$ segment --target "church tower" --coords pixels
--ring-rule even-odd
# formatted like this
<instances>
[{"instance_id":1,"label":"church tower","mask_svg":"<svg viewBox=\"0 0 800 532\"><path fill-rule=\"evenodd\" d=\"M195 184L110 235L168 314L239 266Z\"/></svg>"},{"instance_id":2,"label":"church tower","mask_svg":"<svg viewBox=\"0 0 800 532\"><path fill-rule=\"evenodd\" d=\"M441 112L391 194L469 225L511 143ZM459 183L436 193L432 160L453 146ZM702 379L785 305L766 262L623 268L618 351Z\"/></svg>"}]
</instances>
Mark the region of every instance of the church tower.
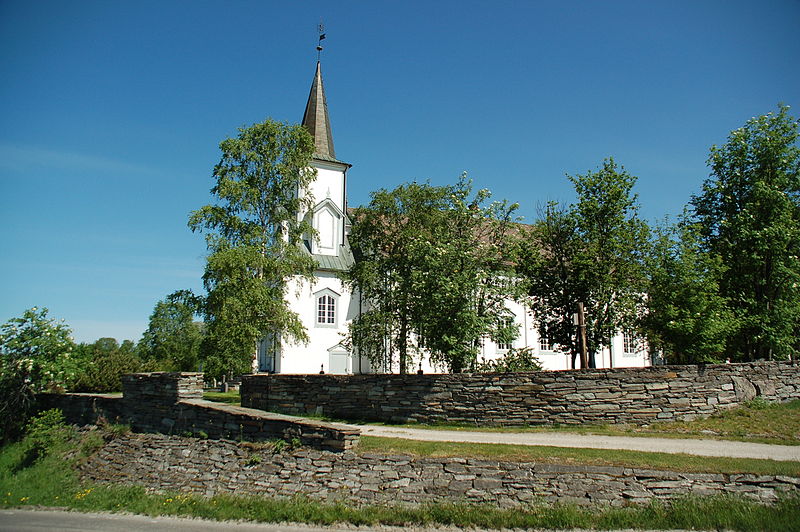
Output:
<instances>
[{"instance_id":1,"label":"church tower","mask_svg":"<svg viewBox=\"0 0 800 532\"><path fill-rule=\"evenodd\" d=\"M264 340L259 350L258 365L260 371L283 373L316 373L321 372L339 374L369 372L369 363L351 355L342 343L350 322L359 312L358 301L339 276L353 265L353 258L347 239L349 228L346 193L346 174L351 165L336 158L320 64L318 60L302 122L314 139L314 151L310 164L317 172L316 178L309 187L313 205L308 211L299 213L298 218L308 220L316 231L316 236L307 235L303 246L316 262L313 285L298 279L290 281L286 294L290 309L298 314L309 337L309 344L294 344L284 339L271 337Z\"/></svg>"},{"instance_id":2,"label":"church tower","mask_svg":"<svg viewBox=\"0 0 800 532\"><path fill-rule=\"evenodd\" d=\"M311 212L302 215L311 217L311 223L318 233L317 239L308 238L307 245L313 255L327 258L321 261L324 267L346 269L349 265L340 262L345 259L346 233L346 172L352 165L336 159L330 121L319 61L318 60L302 122L314 139L315 148L311 164L317 171L317 179L309 186L314 199L314 206Z\"/></svg>"}]
</instances>

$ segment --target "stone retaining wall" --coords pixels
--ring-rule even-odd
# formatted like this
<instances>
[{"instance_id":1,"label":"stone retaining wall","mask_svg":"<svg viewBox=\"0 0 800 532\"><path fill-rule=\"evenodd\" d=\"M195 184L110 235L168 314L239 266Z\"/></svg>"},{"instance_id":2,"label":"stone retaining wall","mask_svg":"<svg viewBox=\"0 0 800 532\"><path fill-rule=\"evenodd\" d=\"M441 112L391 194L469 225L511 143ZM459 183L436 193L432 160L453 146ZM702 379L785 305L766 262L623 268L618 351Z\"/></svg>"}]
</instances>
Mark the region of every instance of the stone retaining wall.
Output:
<instances>
[{"instance_id":1,"label":"stone retaining wall","mask_svg":"<svg viewBox=\"0 0 800 532\"><path fill-rule=\"evenodd\" d=\"M289 441L297 439L304 445L316 448L340 451L354 447L358 443L359 431L342 425L310 420L202 400L202 373L144 373L123 376L123 394L42 394L38 396L39 409L60 408L70 423L85 424L96 423L100 417L107 421L130 424L133 430L141 432L158 432L168 434L199 434L213 438L232 438L251 441L282 439Z\"/></svg>"},{"instance_id":2,"label":"stone retaining wall","mask_svg":"<svg viewBox=\"0 0 800 532\"><path fill-rule=\"evenodd\" d=\"M453 422L501 425L615 423L647 424L655 421L686 420L711 414L719 409L734 406L758 396L771 400L783 401L800 397L800 366L783 362L687 366L662 366L643 368L595 369L506 374L310 375L244 375L240 392L243 406L288 414L318 413L338 418L401 422Z\"/></svg>"},{"instance_id":3,"label":"stone retaining wall","mask_svg":"<svg viewBox=\"0 0 800 532\"><path fill-rule=\"evenodd\" d=\"M307 450L276 454L249 444L223 440L214 441L149 434L129 434L109 442L82 466L82 476L93 481L134 483L156 490L192 492L207 496L228 493L289 497L300 495L330 502L345 501L349 504L455 502L489 503L507 507L523 505L537 500L618 505L647 502L652 499L668 500L685 495L735 494L767 503L775 501L781 492L799 493L800 478L765 475L692 473L611 467L561 465L450 458L414 458L406 456L363 455Z\"/></svg>"}]
</instances>

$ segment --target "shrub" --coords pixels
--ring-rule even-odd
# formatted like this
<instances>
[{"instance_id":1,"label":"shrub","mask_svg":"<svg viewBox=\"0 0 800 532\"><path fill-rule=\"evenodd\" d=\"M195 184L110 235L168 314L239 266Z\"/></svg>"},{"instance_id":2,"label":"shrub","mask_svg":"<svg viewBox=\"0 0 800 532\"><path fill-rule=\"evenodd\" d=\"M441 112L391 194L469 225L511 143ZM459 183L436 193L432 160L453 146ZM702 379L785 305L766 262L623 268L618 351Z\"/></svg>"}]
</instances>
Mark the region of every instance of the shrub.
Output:
<instances>
[{"instance_id":1,"label":"shrub","mask_svg":"<svg viewBox=\"0 0 800 532\"><path fill-rule=\"evenodd\" d=\"M534 371L541 371L542 367L540 362L530 347L510 349L503 357L498 359L489 361L479 364L476 369L478 372L489 373L502 373Z\"/></svg>"},{"instance_id":2,"label":"shrub","mask_svg":"<svg viewBox=\"0 0 800 532\"><path fill-rule=\"evenodd\" d=\"M34 408L34 393L44 391L62 391L74 381L77 365L73 355L74 345L69 327L47 316L48 309L34 307L25 311L21 317L11 319L0 328L0 430L0 440L7 441L19 437Z\"/></svg>"},{"instance_id":3,"label":"shrub","mask_svg":"<svg viewBox=\"0 0 800 532\"><path fill-rule=\"evenodd\" d=\"M55 447L66 442L73 436L73 429L64 423L63 413L57 409L51 409L42 412L32 418L26 428L26 442L25 462L32 463L45 456Z\"/></svg>"},{"instance_id":4,"label":"shrub","mask_svg":"<svg viewBox=\"0 0 800 532\"><path fill-rule=\"evenodd\" d=\"M119 344L115 338L102 338L91 344L82 344L78 346L77 351L82 367L71 390L82 392L116 392L121 391L121 378L122 374L150 371L156 371L161 369L156 361L143 362L137 354L134 343L127 340Z\"/></svg>"}]
</instances>

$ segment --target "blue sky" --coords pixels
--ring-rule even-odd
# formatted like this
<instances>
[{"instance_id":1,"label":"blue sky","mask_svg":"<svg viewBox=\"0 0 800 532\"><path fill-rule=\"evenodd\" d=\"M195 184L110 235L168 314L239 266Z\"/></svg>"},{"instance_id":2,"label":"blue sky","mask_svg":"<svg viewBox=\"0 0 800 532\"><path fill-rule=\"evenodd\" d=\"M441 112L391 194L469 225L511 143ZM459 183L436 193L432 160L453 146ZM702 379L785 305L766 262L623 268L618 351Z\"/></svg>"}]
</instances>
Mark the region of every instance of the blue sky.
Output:
<instances>
[{"instance_id":1,"label":"blue sky","mask_svg":"<svg viewBox=\"0 0 800 532\"><path fill-rule=\"evenodd\" d=\"M355 165L348 175L350 205L367 203L370 191L412 180L451 183L465 170L479 187L521 204L520 213L529 221L545 201L574 199L565 174L586 173L611 155L637 178L643 217L653 220L677 214L707 176L708 147L724 142L729 131L784 102L800 113L800 1L419 1L279 2L257 1L88 1L4 0L0 2L0 294L0 323L33 306L44 306L71 325L79 342L106 336L138 340L157 301L178 288L201 290L205 242L186 228L188 212L210 202L211 170L219 158L218 143L241 127L270 118L292 122L300 121L315 67L316 25L322 18L326 27L323 73L338 157Z\"/></svg>"}]
</instances>

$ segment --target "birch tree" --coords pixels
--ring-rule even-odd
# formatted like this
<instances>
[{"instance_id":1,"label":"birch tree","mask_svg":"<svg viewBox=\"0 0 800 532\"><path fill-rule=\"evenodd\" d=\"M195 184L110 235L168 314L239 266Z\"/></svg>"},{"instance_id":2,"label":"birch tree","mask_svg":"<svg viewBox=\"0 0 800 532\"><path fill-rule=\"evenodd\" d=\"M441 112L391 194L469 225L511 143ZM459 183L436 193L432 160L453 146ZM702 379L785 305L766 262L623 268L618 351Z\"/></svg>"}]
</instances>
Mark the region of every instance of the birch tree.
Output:
<instances>
[{"instance_id":1,"label":"birch tree","mask_svg":"<svg viewBox=\"0 0 800 532\"><path fill-rule=\"evenodd\" d=\"M304 235L313 235L313 228L297 214L311 208L312 198L308 189L317 172L309 166L314 147L313 139L304 127L269 120L239 130L238 137L225 139L220 145L222 156L213 173L216 183L210 192L216 201L191 213L188 224L192 230L204 232L209 253L203 278L207 295L197 300L206 322L207 332L202 345L205 371L212 376L249 372L258 341L269 333L295 341L307 341L307 334L298 315L289 309L286 297L288 280L294 277L311 282L315 265L313 259L300 248Z\"/></svg>"}]
</instances>

